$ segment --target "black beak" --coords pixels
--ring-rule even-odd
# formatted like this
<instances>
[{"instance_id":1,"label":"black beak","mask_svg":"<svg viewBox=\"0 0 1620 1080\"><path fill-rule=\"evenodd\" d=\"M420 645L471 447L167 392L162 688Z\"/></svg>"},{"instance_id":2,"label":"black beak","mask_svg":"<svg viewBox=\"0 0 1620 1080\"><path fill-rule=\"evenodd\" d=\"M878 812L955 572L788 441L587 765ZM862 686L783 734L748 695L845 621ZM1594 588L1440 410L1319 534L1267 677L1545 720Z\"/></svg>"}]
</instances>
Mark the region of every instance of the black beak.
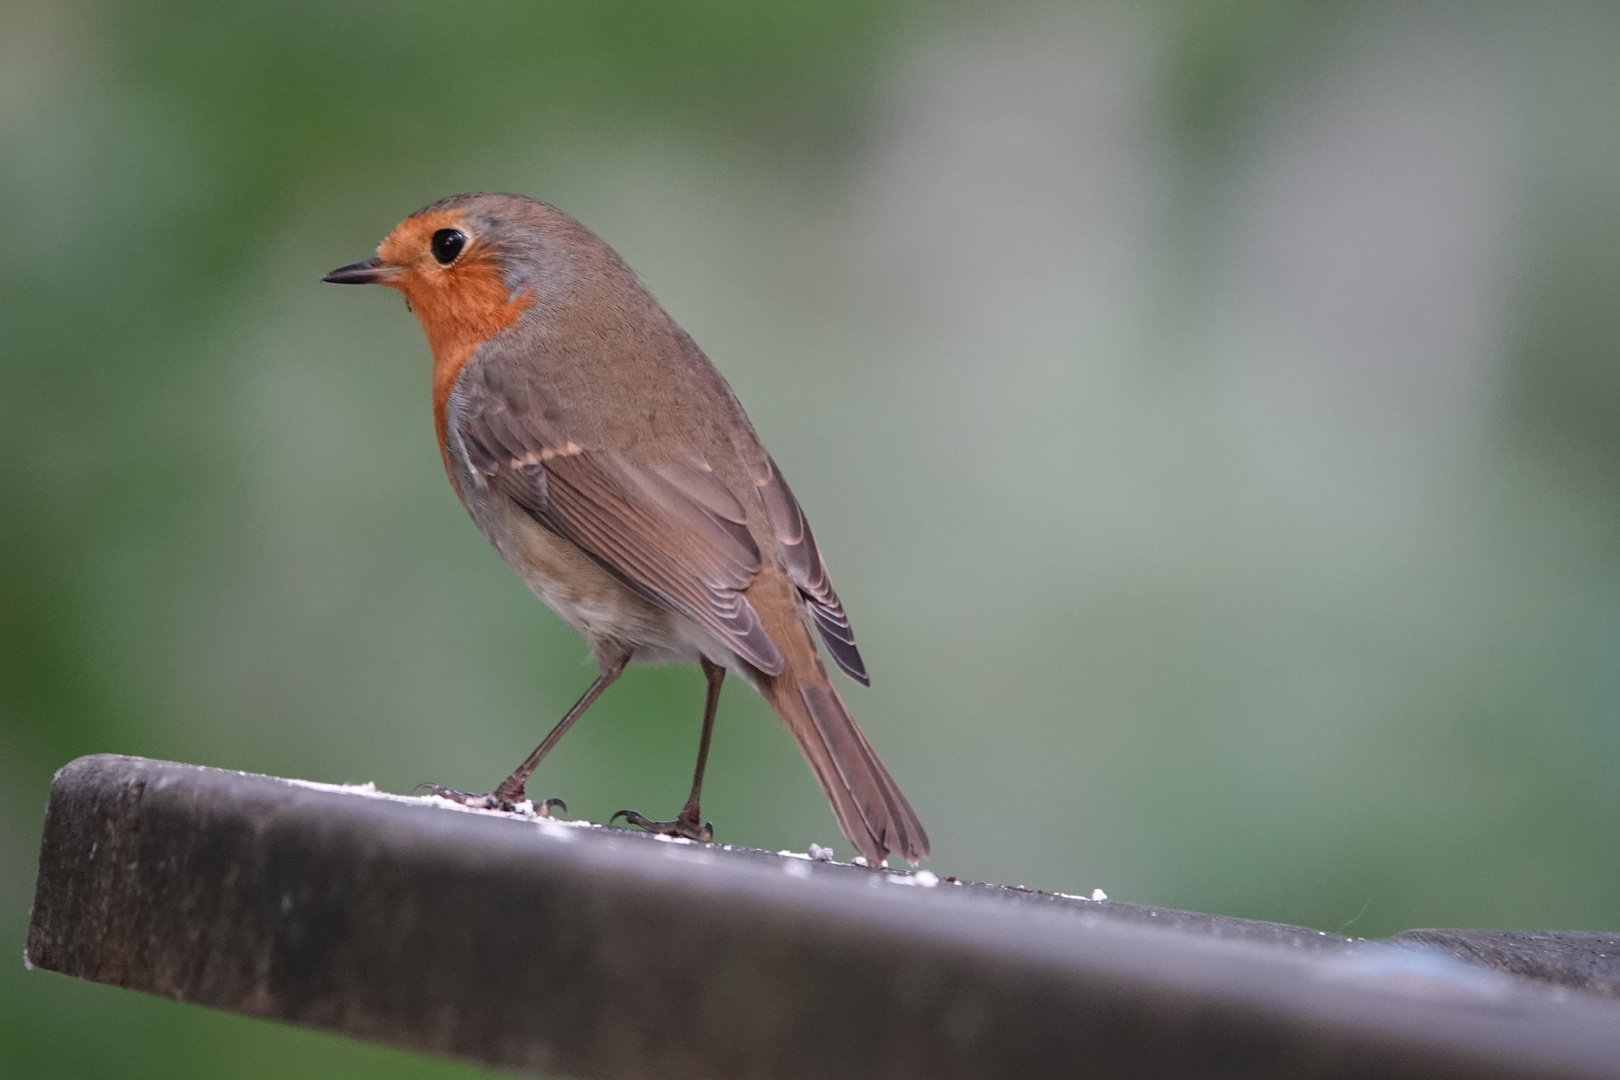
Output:
<instances>
[{"instance_id":1,"label":"black beak","mask_svg":"<svg viewBox=\"0 0 1620 1080\"><path fill-rule=\"evenodd\" d=\"M380 258L374 257L368 259L346 265L336 269L325 275L321 280L328 283L347 284L370 284L383 282L385 274Z\"/></svg>"}]
</instances>

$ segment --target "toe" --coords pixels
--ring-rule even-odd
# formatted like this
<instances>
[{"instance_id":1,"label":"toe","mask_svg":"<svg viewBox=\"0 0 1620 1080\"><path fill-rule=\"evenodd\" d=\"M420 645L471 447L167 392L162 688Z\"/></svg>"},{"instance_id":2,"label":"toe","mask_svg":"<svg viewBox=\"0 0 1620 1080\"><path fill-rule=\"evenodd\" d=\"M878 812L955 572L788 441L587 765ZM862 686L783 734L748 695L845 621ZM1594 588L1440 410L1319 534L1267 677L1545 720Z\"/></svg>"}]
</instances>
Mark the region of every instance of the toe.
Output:
<instances>
[{"instance_id":1,"label":"toe","mask_svg":"<svg viewBox=\"0 0 1620 1080\"><path fill-rule=\"evenodd\" d=\"M657 832L660 825L665 824L648 819L637 811L629 809L621 809L610 818L609 823L611 825L620 818L624 819L627 825L651 832Z\"/></svg>"},{"instance_id":2,"label":"toe","mask_svg":"<svg viewBox=\"0 0 1620 1080\"><path fill-rule=\"evenodd\" d=\"M703 843L713 843L713 824L707 821L700 826L696 821L680 818L670 821L657 821L649 819L635 810L619 810L610 820L610 824L622 817L628 825L656 835L676 836Z\"/></svg>"}]
</instances>

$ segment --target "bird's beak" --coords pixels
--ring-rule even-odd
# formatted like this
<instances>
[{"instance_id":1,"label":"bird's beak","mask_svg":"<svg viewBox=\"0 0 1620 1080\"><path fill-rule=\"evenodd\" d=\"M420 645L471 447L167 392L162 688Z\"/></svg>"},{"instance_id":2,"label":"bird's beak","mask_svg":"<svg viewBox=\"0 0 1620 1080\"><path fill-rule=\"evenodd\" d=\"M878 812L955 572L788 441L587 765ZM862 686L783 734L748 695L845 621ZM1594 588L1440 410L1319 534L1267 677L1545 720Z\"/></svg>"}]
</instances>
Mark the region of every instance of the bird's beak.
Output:
<instances>
[{"instance_id":1,"label":"bird's beak","mask_svg":"<svg viewBox=\"0 0 1620 1080\"><path fill-rule=\"evenodd\" d=\"M384 264L380 258L374 257L340 267L326 274L321 280L328 283L347 284L363 284L386 283L389 278L393 276L394 267Z\"/></svg>"}]
</instances>

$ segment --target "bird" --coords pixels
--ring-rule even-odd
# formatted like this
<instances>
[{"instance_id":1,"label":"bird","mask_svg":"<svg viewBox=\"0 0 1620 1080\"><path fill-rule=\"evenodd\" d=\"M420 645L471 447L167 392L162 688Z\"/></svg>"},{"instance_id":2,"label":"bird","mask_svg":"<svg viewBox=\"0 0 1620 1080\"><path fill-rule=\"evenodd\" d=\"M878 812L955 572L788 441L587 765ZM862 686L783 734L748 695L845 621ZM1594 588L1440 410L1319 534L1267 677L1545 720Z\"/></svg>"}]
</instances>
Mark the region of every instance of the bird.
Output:
<instances>
[{"instance_id":1,"label":"bird","mask_svg":"<svg viewBox=\"0 0 1620 1080\"><path fill-rule=\"evenodd\" d=\"M382 285L400 291L424 331L432 357L432 407L439 448L451 485L478 528L524 583L587 642L600 674L533 752L487 796L433 789L474 806L512 810L527 799L526 784L541 761L630 663L696 663L708 688L690 797L674 819L659 821L628 809L613 816L648 832L711 843L714 827L701 819L701 791L722 683L731 672L767 699L799 747L845 835L873 868L894 854L916 864L931 849L923 826L833 685L813 638L845 675L865 686L870 682L848 619L803 510L726 380L614 249L567 213L541 200L508 193L471 192L440 199L406 218L380 243L375 256L329 271L325 283Z\"/></svg>"}]
</instances>

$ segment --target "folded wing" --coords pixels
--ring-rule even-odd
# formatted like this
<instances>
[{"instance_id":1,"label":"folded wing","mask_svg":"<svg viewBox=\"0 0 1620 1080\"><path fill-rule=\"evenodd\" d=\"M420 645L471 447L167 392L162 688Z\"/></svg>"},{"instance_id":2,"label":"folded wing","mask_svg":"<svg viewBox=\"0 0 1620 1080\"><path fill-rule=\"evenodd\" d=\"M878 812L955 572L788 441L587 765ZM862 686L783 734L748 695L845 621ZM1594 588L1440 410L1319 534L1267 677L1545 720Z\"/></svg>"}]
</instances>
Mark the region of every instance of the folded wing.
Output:
<instances>
[{"instance_id":1,"label":"folded wing","mask_svg":"<svg viewBox=\"0 0 1620 1080\"><path fill-rule=\"evenodd\" d=\"M542 525L569 540L635 592L709 630L729 649L767 675L781 674L785 661L744 593L761 567L761 554L747 527L745 509L706 464L696 457L649 465L634 464L616 453L582 447L548 421L544 410L520 394L502 393L477 379L457 389L456 432L469 465Z\"/></svg>"},{"instance_id":2,"label":"folded wing","mask_svg":"<svg viewBox=\"0 0 1620 1080\"><path fill-rule=\"evenodd\" d=\"M852 678L864 685L870 685L870 680L855 642L850 623L835 590L804 513L772 459L768 457L756 480L778 548L791 577L804 599L807 612L816 626L829 653L840 668Z\"/></svg>"}]
</instances>

